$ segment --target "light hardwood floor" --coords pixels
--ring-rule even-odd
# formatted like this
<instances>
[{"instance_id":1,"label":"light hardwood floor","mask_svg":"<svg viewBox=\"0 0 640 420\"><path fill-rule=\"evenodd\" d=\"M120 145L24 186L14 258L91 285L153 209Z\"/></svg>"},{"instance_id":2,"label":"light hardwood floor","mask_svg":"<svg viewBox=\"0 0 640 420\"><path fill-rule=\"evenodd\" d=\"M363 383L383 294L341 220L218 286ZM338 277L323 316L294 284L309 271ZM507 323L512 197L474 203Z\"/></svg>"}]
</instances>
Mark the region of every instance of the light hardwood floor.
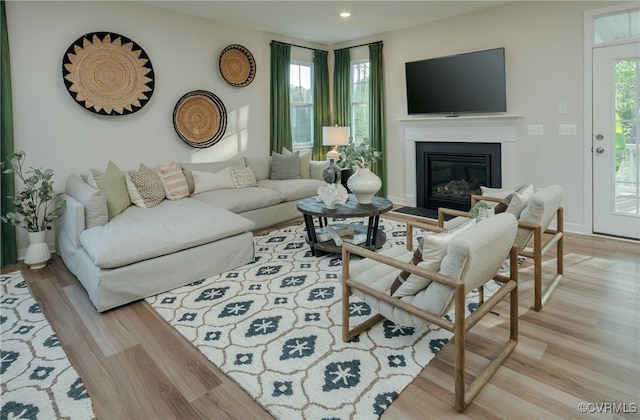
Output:
<instances>
[{"instance_id":1,"label":"light hardwood floor","mask_svg":"<svg viewBox=\"0 0 640 420\"><path fill-rule=\"evenodd\" d=\"M604 409L608 414L597 414L597 418L639 418L640 392L640 243L599 237L590 237L567 234L565 240L565 278L541 313L533 310L532 268L527 260L520 272L519 311L519 343L514 352L466 411L462 415L453 410L453 343L449 343L391 405L382 417L387 419L462 418L577 418L585 416L579 410L579 403L590 403L589 410ZM21 270L33 294L58 335L59 340L88 390L98 419L255 419L272 417L167 324L143 300L102 314L96 312L84 290L59 257L54 256L49 266L40 270L30 270L22 264L3 267L2 272ZM467 363L470 381L474 371L478 371L493 353L494 344L507 338L507 305L505 300L497 308L498 315L490 315L471 330L468 339ZM613 416L611 411L624 412Z\"/></svg>"}]
</instances>

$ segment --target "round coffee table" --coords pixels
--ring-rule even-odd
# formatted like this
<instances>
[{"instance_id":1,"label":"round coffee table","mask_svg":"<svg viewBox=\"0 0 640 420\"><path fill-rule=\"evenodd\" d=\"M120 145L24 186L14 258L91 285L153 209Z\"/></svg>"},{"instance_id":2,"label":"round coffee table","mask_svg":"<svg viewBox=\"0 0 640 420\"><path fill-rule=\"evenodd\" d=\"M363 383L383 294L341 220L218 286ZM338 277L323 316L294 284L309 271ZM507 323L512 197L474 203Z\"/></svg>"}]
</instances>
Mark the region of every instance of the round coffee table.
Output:
<instances>
[{"instance_id":1,"label":"round coffee table","mask_svg":"<svg viewBox=\"0 0 640 420\"><path fill-rule=\"evenodd\" d=\"M386 241L386 236L382 229L378 228L380 215L391 210L393 206L392 202L385 198L375 196L370 204L360 204L354 195L350 194L346 203L337 205L335 209L328 209L324 203L315 196L304 199L297 203L297 209L303 214L307 236L307 241L314 256L318 256L318 251L336 253L341 253L341 246L337 245L333 239L323 241L319 240L317 229L325 230L328 225L328 218L345 218L368 217L368 224L348 223L337 223L330 226L335 229L352 228L355 234L363 234L365 238L360 246L373 250L380 248ZM318 227L314 221L315 216L318 221Z\"/></svg>"}]
</instances>

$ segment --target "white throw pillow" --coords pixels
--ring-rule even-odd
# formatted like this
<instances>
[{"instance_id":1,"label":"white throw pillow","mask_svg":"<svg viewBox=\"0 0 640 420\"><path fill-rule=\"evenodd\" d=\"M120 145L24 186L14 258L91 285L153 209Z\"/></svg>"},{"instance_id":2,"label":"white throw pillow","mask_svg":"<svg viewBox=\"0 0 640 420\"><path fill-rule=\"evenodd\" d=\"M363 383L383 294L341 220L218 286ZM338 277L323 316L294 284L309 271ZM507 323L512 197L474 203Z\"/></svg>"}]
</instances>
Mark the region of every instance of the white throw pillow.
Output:
<instances>
[{"instance_id":1,"label":"white throw pillow","mask_svg":"<svg viewBox=\"0 0 640 420\"><path fill-rule=\"evenodd\" d=\"M203 193L201 192L223 189L234 189L235 187L231 174L231 168L227 167L215 173L204 171L191 170L194 181L194 194Z\"/></svg>"},{"instance_id":2,"label":"white throw pillow","mask_svg":"<svg viewBox=\"0 0 640 420\"><path fill-rule=\"evenodd\" d=\"M520 192L515 192L506 210L506 212L513 214L517 218L519 218L521 213L526 206L528 201L534 193L534 189L533 185L530 185Z\"/></svg>"},{"instance_id":3,"label":"white throw pillow","mask_svg":"<svg viewBox=\"0 0 640 420\"><path fill-rule=\"evenodd\" d=\"M417 264L417 266L428 271L436 273L440 270L440 265L446 254L449 241L457 234L473 226L477 221L471 220L453 230L438 233L427 232L422 239L422 261ZM423 277L411 274L404 281L391 295L395 297L411 296L428 286L432 281Z\"/></svg>"},{"instance_id":4,"label":"white throw pillow","mask_svg":"<svg viewBox=\"0 0 640 420\"><path fill-rule=\"evenodd\" d=\"M503 199L512 194L515 192L513 189L491 188L483 186L480 187L481 191L481 194L484 196Z\"/></svg>"}]
</instances>

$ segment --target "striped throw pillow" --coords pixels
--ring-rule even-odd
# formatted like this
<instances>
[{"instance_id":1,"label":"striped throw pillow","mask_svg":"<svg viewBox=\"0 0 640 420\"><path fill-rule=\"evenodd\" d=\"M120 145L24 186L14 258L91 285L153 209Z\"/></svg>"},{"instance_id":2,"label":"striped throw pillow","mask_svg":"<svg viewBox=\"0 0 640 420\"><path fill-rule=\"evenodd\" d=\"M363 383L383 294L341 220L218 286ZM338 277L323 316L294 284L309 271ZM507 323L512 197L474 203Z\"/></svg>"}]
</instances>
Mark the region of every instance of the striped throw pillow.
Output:
<instances>
[{"instance_id":1,"label":"striped throw pillow","mask_svg":"<svg viewBox=\"0 0 640 420\"><path fill-rule=\"evenodd\" d=\"M187 182L181 167L177 162L173 161L167 165L158 165L158 170L165 192L166 198L170 200L178 200L189 196L189 190Z\"/></svg>"}]
</instances>

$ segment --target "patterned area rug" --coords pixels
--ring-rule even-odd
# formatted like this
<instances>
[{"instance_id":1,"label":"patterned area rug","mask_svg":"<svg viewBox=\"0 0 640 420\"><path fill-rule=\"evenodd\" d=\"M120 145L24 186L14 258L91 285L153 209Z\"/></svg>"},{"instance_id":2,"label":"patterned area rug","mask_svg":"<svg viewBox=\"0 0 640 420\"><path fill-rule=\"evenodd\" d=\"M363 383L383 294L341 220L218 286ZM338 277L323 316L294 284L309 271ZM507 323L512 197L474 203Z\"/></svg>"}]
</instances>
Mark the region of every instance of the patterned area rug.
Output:
<instances>
[{"instance_id":1,"label":"patterned area rug","mask_svg":"<svg viewBox=\"0 0 640 420\"><path fill-rule=\"evenodd\" d=\"M378 324L348 344L341 339L341 258L332 254L321 257L313 257L305 240L304 226L296 225L254 238L256 255L254 262L234 270L147 299L148 303L168 322L220 369L239 384L261 405L278 419L306 418L310 419L331 418L377 418L419 373L450 338L451 333L436 326L421 328L405 328L388 321ZM405 225L381 218L381 227L385 230L387 241L384 247L404 246L406 237ZM370 317L370 307L354 297L350 307L352 325ZM487 297L492 293L485 288Z\"/></svg>"},{"instance_id":2,"label":"patterned area rug","mask_svg":"<svg viewBox=\"0 0 640 420\"><path fill-rule=\"evenodd\" d=\"M0 275L0 339L1 343L0 356L1 400L0 419L91 419L95 418L90 399L77 373L70 363L56 336L37 303L30 294L26 283L19 272Z\"/></svg>"}]
</instances>

